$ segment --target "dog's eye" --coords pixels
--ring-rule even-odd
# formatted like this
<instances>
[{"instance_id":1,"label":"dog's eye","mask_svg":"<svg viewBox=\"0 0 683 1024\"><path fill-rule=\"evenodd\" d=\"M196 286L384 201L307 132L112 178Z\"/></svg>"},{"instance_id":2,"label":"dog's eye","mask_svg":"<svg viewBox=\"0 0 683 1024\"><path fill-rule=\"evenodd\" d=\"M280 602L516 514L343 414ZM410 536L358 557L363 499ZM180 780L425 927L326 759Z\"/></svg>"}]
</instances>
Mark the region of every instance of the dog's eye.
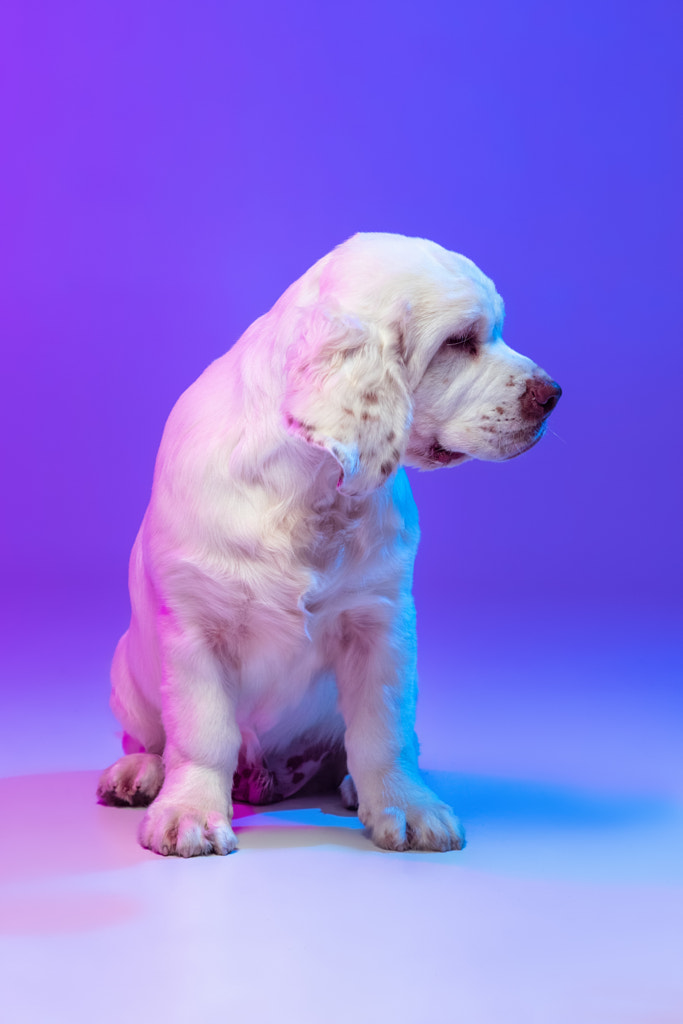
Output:
<instances>
[{"instance_id":1,"label":"dog's eye","mask_svg":"<svg viewBox=\"0 0 683 1024\"><path fill-rule=\"evenodd\" d=\"M446 347L457 349L469 355L476 355L478 350L478 340L476 334L472 331L465 334L451 337L446 340Z\"/></svg>"}]
</instances>

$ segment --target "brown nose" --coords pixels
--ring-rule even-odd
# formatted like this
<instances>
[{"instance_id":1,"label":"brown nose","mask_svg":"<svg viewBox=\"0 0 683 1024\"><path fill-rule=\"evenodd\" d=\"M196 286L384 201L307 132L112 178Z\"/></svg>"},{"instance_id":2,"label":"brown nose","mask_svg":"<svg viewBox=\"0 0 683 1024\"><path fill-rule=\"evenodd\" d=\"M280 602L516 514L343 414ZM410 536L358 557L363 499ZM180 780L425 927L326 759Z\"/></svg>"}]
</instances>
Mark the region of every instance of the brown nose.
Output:
<instances>
[{"instance_id":1,"label":"brown nose","mask_svg":"<svg viewBox=\"0 0 683 1024\"><path fill-rule=\"evenodd\" d=\"M546 417L556 406L562 393L562 389L555 381L537 378L527 380L526 391L521 397L522 412L525 417L531 419L538 419Z\"/></svg>"}]
</instances>

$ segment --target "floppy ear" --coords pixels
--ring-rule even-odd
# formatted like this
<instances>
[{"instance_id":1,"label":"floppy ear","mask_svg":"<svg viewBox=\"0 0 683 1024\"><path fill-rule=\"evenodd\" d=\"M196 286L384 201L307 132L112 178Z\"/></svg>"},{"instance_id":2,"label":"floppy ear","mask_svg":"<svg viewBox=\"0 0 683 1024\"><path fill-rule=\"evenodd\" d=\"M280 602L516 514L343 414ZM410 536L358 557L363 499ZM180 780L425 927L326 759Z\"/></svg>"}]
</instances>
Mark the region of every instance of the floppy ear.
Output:
<instances>
[{"instance_id":1,"label":"floppy ear","mask_svg":"<svg viewBox=\"0 0 683 1024\"><path fill-rule=\"evenodd\" d=\"M396 468L404 450L412 417L412 408L398 336L391 331L318 306L302 312L296 340L287 353L287 389L283 406L288 431L328 451L342 467L338 485L345 494L360 495L381 486Z\"/></svg>"}]
</instances>

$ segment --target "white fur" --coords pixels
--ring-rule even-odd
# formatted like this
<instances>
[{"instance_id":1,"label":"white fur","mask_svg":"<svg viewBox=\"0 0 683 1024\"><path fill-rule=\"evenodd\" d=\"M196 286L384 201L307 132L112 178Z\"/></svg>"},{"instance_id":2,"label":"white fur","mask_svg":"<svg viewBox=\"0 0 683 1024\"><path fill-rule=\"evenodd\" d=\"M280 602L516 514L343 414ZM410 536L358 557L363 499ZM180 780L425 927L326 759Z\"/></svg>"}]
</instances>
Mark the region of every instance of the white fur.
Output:
<instances>
[{"instance_id":1,"label":"white fur","mask_svg":"<svg viewBox=\"0 0 683 1024\"><path fill-rule=\"evenodd\" d=\"M543 422L522 417L520 404L530 377L549 379L501 341L503 305L492 283L469 260L424 240L381 234L356 235L317 263L182 395L169 417L158 454L151 500L132 552L130 568L131 623L114 657L112 705L124 728L126 754L101 780L100 797L122 803L131 791L155 798L142 824L140 841L155 852L187 855L233 850L231 788L239 752L250 761L296 752L300 736L345 745L350 773L341 791L382 848L444 850L460 848L463 834L457 818L420 779L415 735L416 649L412 570L419 535L417 514L402 463L429 469L468 458L507 459L528 448L542 434ZM478 355L451 341L477 336Z\"/></svg>"}]
</instances>

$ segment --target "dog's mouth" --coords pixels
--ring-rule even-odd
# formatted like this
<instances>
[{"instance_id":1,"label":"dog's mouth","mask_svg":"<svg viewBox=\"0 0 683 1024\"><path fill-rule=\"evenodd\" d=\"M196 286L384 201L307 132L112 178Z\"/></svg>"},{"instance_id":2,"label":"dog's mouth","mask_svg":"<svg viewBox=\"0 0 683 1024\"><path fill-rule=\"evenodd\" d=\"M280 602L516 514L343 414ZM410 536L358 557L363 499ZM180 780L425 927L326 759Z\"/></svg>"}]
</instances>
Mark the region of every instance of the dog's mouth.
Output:
<instances>
[{"instance_id":1,"label":"dog's mouth","mask_svg":"<svg viewBox=\"0 0 683 1024\"><path fill-rule=\"evenodd\" d=\"M454 451L445 448L435 441L434 441L426 452L426 457L430 462L445 466L453 464L468 458L466 453Z\"/></svg>"},{"instance_id":2,"label":"dog's mouth","mask_svg":"<svg viewBox=\"0 0 683 1024\"><path fill-rule=\"evenodd\" d=\"M433 468L456 465L472 458L476 458L486 461L507 461L513 459L526 452L539 441L545 432L546 426L545 421L530 432L528 429L517 431L501 439L504 443L499 447L489 451L483 448L474 454L449 449L445 447L435 438L430 443L424 444L421 454L428 466Z\"/></svg>"}]
</instances>

